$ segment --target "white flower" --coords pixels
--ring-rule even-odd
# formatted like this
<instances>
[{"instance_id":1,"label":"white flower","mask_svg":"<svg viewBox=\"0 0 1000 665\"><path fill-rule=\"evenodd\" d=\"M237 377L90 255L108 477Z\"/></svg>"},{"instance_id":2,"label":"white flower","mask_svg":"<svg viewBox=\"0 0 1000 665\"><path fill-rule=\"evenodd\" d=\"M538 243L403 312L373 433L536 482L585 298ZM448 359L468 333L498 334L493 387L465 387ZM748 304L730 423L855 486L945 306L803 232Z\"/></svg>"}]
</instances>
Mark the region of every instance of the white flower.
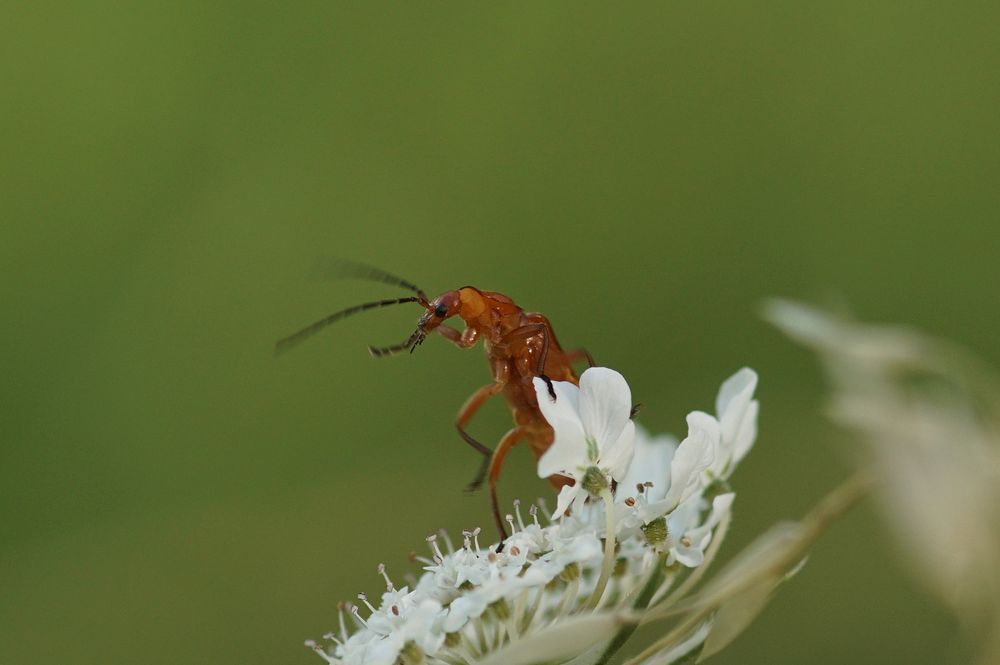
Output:
<instances>
[{"instance_id":1,"label":"white flower","mask_svg":"<svg viewBox=\"0 0 1000 665\"><path fill-rule=\"evenodd\" d=\"M701 475L714 462L719 447L720 435L719 423L712 417L702 412L692 412L687 418L690 433L679 445L670 462L669 483L663 498L648 503L640 507L639 516L645 524L672 511L703 487Z\"/></svg>"},{"instance_id":2,"label":"white flower","mask_svg":"<svg viewBox=\"0 0 1000 665\"><path fill-rule=\"evenodd\" d=\"M687 594L710 562L724 534L734 494L706 497L706 473L725 444L744 452L755 410L750 400L756 375L738 374L720 390L720 420L699 411L688 414L689 435L679 444L670 436L653 438L635 427L629 417L632 396L622 376L611 370L593 367L582 375L579 386L555 381L556 401L551 400L544 382L536 382L541 410L555 430L555 442L539 462L539 475L564 474L581 484L597 467L600 479L618 481L614 497L610 483L600 489L598 500L580 486L562 491L555 515L543 526L537 506L531 506L526 521L517 501L509 521L512 533L502 544L480 547L479 530L464 532L461 547L454 547L445 534L428 537L430 557L417 557L424 565L424 574L409 587L395 588L382 566L378 567L387 587L377 608L359 596L370 613L364 618L356 606L341 606L340 632L327 634L328 644L306 643L332 665L464 665L483 664L525 665L541 661L579 664L608 659L640 623L710 611ZM664 663L697 650L711 634L709 617L698 614L691 629L659 641L652 663ZM741 454L730 454L723 472L728 476ZM670 604L683 600L685 610L669 612Z\"/></svg>"},{"instance_id":3,"label":"white flower","mask_svg":"<svg viewBox=\"0 0 1000 665\"><path fill-rule=\"evenodd\" d=\"M616 511L617 533L619 537L625 538L636 535L640 527L647 522L642 519L641 511L651 502L655 502L664 498L670 485L670 471L672 461L678 446L677 438L670 435L650 436L642 426L636 425L635 453L625 476L619 483L616 493Z\"/></svg>"},{"instance_id":4,"label":"white flower","mask_svg":"<svg viewBox=\"0 0 1000 665\"><path fill-rule=\"evenodd\" d=\"M636 432L635 459L622 483L628 493L638 485L644 485L630 511L620 511L619 529L633 528L638 521L643 524L676 510L693 495L703 490L715 480L728 478L752 447L756 438L758 405L753 396L758 376L752 369L743 368L723 382L716 400L717 418L698 410L688 415L689 434L679 446L668 436L652 441L640 427ZM677 530L671 527L671 534Z\"/></svg>"},{"instance_id":5,"label":"white flower","mask_svg":"<svg viewBox=\"0 0 1000 665\"><path fill-rule=\"evenodd\" d=\"M629 416L632 406L630 389L622 375L608 368L592 367L582 373L579 388L569 382L551 382L556 398L552 398L545 382L538 378L534 380L540 410L555 432L554 442L538 462L538 475L544 478L557 474L571 477L576 481L574 485L563 487L558 497L558 505L553 517L561 516L572 506L579 506L589 495L582 482L588 469L595 467L603 474L617 481L623 478L633 455L635 428Z\"/></svg>"},{"instance_id":6,"label":"white flower","mask_svg":"<svg viewBox=\"0 0 1000 665\"><path fill-rule=\"evenodd\" d=\"M409 645L425 653L433 653L440 648L444 640L444 635L440 628L440 624L443 618L442 605L432 600L425 599L419 601L396 621L392 622L392 628L382 640L362 640L362 645L359 652L348 654L344 662L351 665L393 665L401 651ZM372 614L386 614L383 610ZM367 622L371 626L372 618Z\"/></svg>"},{"instance_id":7,"label":"white flower","mask_svg":"<svg viewBox=\"0 0 1000 665\"><path fill-rule=\"evenodd\" d=\"M676 561L687 567L693 568L703 564L706 549L710 543L715 528L729 513L735 496L734 492L715 496L712 502L711 512L708 518L703 520L698 515L704 511L705 501L700 496L683 504L676 510L668 521L668 532L672 534L670 544L668 563ZM691 510L685 510L685 506L690 506Z\"/></svg>"}]
</instances>

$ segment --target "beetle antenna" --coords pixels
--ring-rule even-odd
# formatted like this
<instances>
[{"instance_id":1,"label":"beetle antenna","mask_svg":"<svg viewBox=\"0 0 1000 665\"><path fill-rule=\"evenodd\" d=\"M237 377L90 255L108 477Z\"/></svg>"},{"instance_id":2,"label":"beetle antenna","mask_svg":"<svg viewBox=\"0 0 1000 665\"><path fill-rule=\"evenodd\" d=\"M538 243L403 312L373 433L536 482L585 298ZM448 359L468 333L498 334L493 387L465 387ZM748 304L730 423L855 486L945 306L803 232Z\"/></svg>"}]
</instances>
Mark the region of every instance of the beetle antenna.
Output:
<instances>
[{"instance_id":1,"label":"beetle antenna","mask_svg":"<svg viewBox=\"0 0 1000 665\"><path fill-rule=\"evenodd\" d=\"M421 330L417 329L410 336L407 340L402 343L386 347L379 347L369 346L369 352L373 357L378 358L390 356L408 350L411 354L424 340L426 335Z\"/></svg>"},{"instance_id":2,"label":"beetle antenna","mask_svg":"<svg viewBox=\"0 0 1000 665\"><path fill-rule=\"evenodd\" d=\"M420 297L402 297L404 298L389 299L364 303L341 310L319 320L289 336L279 340L275 346L275 354L278 355L290 349L333 323L352 315L365 311L392 305L414 302L422 302Z\"/></svg>"},{"instance_id":3,"label":"beetle antenna","mask_svg":"<svg viewBox=\"0 0 1000 665\"><path fill-rule=\"evenodd\" d=\"M417 294L419 302L425 306L428 305L429 300L425 292L410 281L397 276L375 267L365 264L335 257L326 257L319 261L313 271L314 276L322 278L352 278L380 282L401 287Z\"/></svg>"}]
</instances>

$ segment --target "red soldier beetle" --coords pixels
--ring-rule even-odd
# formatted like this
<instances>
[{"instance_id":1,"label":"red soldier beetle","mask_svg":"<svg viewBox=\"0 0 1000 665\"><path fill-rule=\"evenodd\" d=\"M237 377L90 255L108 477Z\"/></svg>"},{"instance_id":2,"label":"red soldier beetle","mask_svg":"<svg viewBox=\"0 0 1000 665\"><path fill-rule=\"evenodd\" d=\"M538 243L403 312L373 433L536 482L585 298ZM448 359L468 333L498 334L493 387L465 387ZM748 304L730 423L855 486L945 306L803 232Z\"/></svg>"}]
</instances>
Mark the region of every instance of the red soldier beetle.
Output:
<instances>
[{"instance_id":1,"label":"red soldier beetle","mask_svg":"<svg viewBox=\"0 0 1000 665\"><path fill-rule=\"evenodd\" d=\"M380 358L406 351L412 352L432 333L437 333L460 348L469 349L482 339L493 378L492 382L475 391L459 410L454 425L465 442L484 457L478 473L468 487L470 491L479 488L484 480L488 480L493 516L502 539L507 536L497 499L497 484L504 459L514 445L526 440L537 460L551 445L555 434L539 409L533 379L539 377L545 380L554 399L551 381L579 382L572 363L584 361L593 366L593 358L585 348L566 351L561 347L548 319L540 313L526 312L505 295L468 286L445 292L433 299L411 282L370 266L338 260L332 266L336 276L361 278L395 285L413 292L414 296L368 302L338 311L277 342L276 353L284 352L335 322L357 313L386 306L415 302L425 309L411 335L401 343L386 347L368 347L372 357ZM488 399L500 393L504 396L515 425L504 434L496 448L491 449L471 436L466 429L467 424ZM573 481L559 474L547 478L556 490ZM465 327L460 331L443 323L454 317L461 318Z\"/></svg>"}]
</instances>

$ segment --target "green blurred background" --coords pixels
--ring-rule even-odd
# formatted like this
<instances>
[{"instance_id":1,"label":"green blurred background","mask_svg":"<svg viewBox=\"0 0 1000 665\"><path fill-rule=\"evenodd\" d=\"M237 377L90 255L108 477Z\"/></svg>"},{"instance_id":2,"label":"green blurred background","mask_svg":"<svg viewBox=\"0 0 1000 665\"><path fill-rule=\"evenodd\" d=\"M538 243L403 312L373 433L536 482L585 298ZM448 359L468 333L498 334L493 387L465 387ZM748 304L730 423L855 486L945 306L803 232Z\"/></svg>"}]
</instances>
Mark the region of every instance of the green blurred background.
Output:
<instances>
[{"instance_id":1,"label":"green blurred background","mask_svg":"<svg viewBox=\"0 0 1000 665\"><path fill-rule=\"evenodd\" d=\"M378 561L401 579L409 552L438 527L488 526L487 498L462 493L479 460L455 436L451 418L467 394L490 378L480 349L461 352L433 338L412 356L373 362L364 346L401 341L419 312L402 307L352 319L276 361L272 342L334 309L400 292L377 283L308 281L316 257L342 255L388 268L435 292L469 283L500 292L549 315L566 345L583 345L629 378L647 428L682 433L686 411L711 407L719 382L744 363L760 371L761 437L735 480L740 495L729 555L776 519L798 516L848 472L847 440L822 420L823 380L813 359L760 321L756 309L768 294L849 303L865 318L906 321L961 341L997 364L1000 159L1000 5L994 2L870 2L478 3L42 2L4 6L1 30L0 297L6 322L0 332L0 663L319 663L301 643L334 626L336 601L379 590ZM955 625L900 570L876 515L865 506L836 527L752 629L715 663L938 663L957 661ZM505 498L547 495L523 449L505 470ZM471 430L488 441L502 434L509 418L499 402L486 409Z\"/></svg>"}]
</instances>

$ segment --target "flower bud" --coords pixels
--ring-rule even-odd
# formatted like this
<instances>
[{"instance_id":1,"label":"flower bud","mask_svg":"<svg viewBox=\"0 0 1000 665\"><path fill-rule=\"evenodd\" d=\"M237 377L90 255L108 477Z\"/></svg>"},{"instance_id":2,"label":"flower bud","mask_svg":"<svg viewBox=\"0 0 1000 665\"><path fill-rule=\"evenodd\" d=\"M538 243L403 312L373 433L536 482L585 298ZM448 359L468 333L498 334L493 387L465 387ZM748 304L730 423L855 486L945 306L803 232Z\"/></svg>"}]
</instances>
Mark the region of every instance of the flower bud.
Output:
<instances>
[{"instance_id":1,"label":"flower bud","mask_svg":"<svg viewBox=\"0 0 1000 665\"><path fill-rule=\"evenodd\" d=\"M407 665L421 665L424 661L424 651L412 640L406 643L400 653L402 661Z\"/></svg>"},{"instance_id":2,"label":"flower bud","mask_svg":"<svg viewBox=\"0 0 1000 665\"><path fill-rule=\"evenodd\" d=\"M570 582L580 577L580 566L576 563L571 563L562 570L558 577L565 582Z\"/></svg>"},{"instance_id":3,"label":"flower bud","mask_svg":"<svg viewBox=\"0 0 1000 665\"><path fill-rule=\"evenodd\" d=\"M654 546L660 545L666 541L668 536L668 529L665 517L659 517L644 525L641 528L647 543Z\"/></svg>"},{"instance_id":4,"label":"flower bud","mask_svg":"<svg viewBox=\"0 0 1000 665\"><path fill-rule=\"evenodd\" d=\"M592 496L599 496L601 492L609 487L606 477L595 465L587 468L581 481L581 486Z\"/></svg>"},{"instance_id":5,"label":"flower bud","mask_svg":"<svg viewBox=\"0 0 1000 665\"><path fill-rule=\"evenodd\" d=\"M506 600L501 599L491 604L487 609L493 616L502 621L504 621L510 617L511 611L509 606Z\"/></svg>"}]
</instances>

